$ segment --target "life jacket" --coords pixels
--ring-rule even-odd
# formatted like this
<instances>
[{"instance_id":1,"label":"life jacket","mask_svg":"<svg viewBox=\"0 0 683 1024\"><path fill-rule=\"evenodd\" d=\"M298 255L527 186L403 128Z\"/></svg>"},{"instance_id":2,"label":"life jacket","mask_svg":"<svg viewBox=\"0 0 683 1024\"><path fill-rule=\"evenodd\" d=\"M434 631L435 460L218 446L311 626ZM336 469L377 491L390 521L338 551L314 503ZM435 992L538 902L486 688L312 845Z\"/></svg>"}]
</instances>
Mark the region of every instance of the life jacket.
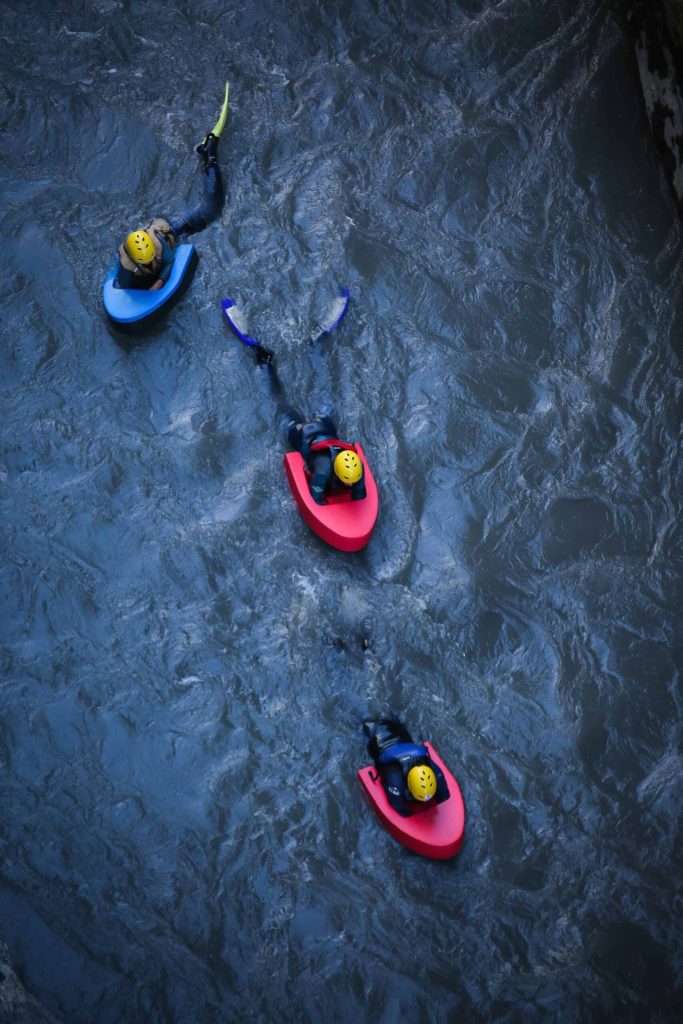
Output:
<instances>
[{"instance_id":1,"label":"life jacket","mask_svg":"<svg viewBox=\"0 0 683 1024\"><path fill-rule=\"evenodd\" d=\"M169 222L163 218L158 217L153 219L143 230L149 234L155 249L155 256L149 264L138 264L128 253L123 242L119 247L118 252L120 262L123 269L142 277L152 277L156 279L163 263L163 253L164 249L163 242L167 243L173 253L176 246L175 234Z\"/></svg>"},{"instance_id":2,"label":"life jacket","mask_svg":"<svg viewBox=\"0 0 683 1024\"><path fill-rule=\"evenodd\" d=\"M380 752L377 758L377 765L388 764L395 761L399 762L404 770L404 776L414 765L411 763L405 771L405 765L413 761L425 761L431 763L428 751L426 745L409 742L404 742L398 741L387 746Z\"/></svg>"},{"instance_id":3,"label":"life jacket","mask_svg":"<svg viewBox=\"0 0 683 1024\"><path fill-rule=\"evenodd\" d=\"M432 801L421 802L414 798L407 785L407 777L412 768L421 765L432 767L432 762L427 749L423 744L399 741L384 748L375 759L377 767L397 762L403 771L404 795L405 801L410 807L423 809L432 804Z\"/></svg>"},{"instance_id":4,"label":"life jacket","mask_svg":"<svg viewBox=\"0 0 683 1024\"><path fill-rule=\"evenodd\" d=\"M347 443L335 438L325 438L313 442L308 446L311 453L328 449L335 448L357 452L357 447L353 444Z\"/></svg>"}]
</instances>

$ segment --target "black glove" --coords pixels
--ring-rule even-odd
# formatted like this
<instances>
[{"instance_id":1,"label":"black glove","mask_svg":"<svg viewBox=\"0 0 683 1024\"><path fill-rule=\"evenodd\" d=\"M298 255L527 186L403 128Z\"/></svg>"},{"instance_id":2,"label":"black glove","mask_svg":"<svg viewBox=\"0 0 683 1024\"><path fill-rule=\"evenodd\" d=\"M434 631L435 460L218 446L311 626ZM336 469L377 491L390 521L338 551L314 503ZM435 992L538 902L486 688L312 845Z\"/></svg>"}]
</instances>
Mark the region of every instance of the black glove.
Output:
<instances>
[{"instance_id":1,"label":"black glove","mask_svg":"<svg viewBox=\"0 0 683 1024\"><path fill-rule=\"evenodd\" d=\"M264 346L259 344L260 345L254 346L258 365L264 365L269 366L273 365L274 353Z\"/></svg>"}]
</instances>

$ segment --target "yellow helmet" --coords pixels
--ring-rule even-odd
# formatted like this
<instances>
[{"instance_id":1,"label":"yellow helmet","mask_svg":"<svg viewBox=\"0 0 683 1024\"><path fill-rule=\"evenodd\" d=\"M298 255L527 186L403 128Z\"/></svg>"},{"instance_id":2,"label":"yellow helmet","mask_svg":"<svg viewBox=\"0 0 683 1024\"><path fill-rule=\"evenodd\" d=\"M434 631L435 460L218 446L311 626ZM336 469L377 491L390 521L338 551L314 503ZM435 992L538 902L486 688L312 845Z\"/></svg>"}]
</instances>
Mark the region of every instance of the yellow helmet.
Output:
<instances>
[{"instance_id":1,"label":"yellow helmet","mask_svg":"<svg viewBox=\"0 0 683 1024\"><path fill-rule=\"evenodd\" d=\"M141 230L137 230L130 233L127 237L125 244L126 250L131 258L136 262L144 265L152 262L156 255L156 251L151 237L147 231Z\"/></svg>"},{"instance_id":2,"label":"yellow helmet","mask_svg":"<svg viewBox=\"0 0 683 1024\"><path fill-rule=\"evenodd\" d=\"M414 799L421 801L428 801L434 796L437 786L434 771L429 767L425 765L414 766L408 773L407 780L408 788Z\"/></svg>"},{"instance_id":3,"label":"yellow helmet","mask_svg":"<svg viewBox=\"0 0 683 1024\"><path fill-rule=\"evenodd\" d=\"M351 486L359 481L362 475L362 464L358 455L354 452L350 450L342 450L335 458L333 466L335 474L341 482L348 486Z\"/></svg>"}]
</instances>

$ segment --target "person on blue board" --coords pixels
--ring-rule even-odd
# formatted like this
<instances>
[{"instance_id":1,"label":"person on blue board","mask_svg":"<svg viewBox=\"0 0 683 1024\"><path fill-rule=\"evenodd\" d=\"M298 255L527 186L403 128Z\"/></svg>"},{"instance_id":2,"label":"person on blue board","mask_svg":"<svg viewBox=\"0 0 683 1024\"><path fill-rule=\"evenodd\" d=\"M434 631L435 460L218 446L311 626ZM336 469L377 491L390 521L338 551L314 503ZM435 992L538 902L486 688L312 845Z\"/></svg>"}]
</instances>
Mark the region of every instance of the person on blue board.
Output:
<instances>
[{"instance_id":1,"label":"person on blue board","mask_svg":"<svg viewBox=\"0 0 683 1024\"><path fill-rule=\"evenodd\" d=\"M131 231L118 249L119 261L115 284L118 288L156 290L162 288L170 276L178 237L198 232L220 216L224 198L223 184L216 154L219 139L210 133L203 144L195 148L203 160L206 174L204 200L194 209L173 218L156 217L147 226Z\"/></svg>"},{"instance_id":2,"label":"person on blue board","mask_svg":"<svg viewBox=\"0 0 683 1024\"><path fill-rule=\"evenodd\" d=\"M414 742L409 732L398 719L380 719L376 721L366 720L363 724L363 732L368 738L368 753L372 757L390 806L403 817L407 817L431 804L439 804L451 797L443 772L430 757L427 747L423 744Z\"/></svg>"},{"instance_id":3,"label":"person on blue board","mask_svg":"<svg viewBox=\"0 0 683 1024\"><path fill-rule=\"evenodd\" d=\"M203 200L194 208L172 218L156 217L145 226L131 231L118 249L119 263L115 280L115 288L158 290L168 281L172 269L178 236L193 234L203 229L220 216L224 200L224 189L220 170L217 160L217 148L227 115L228 89L226 85L226 94L223 108L217 124L195 148L195 152L203 159L205 175Z\"/></svg>"}]
</instances>

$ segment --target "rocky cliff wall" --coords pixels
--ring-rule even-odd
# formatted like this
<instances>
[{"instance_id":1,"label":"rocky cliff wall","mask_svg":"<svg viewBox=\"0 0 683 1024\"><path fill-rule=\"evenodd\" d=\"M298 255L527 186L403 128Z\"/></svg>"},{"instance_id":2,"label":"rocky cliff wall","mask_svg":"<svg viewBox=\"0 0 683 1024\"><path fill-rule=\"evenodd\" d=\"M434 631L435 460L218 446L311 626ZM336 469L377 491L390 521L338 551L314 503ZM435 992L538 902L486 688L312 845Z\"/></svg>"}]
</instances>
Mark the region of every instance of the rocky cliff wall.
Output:
<instances>
[{"instance_id":1,"label":"rocky cliff wall","mask_svg":"<svg viewBox=\"0 0 683 1024\"><path fill-rule=\"evenodd\" d=\"M10 962L7 947L0 943L0 1024L60 1024L57 1020L29 994L16 974Z\"/></svg>"},{"instance_id":2,"label":"rocky cliff wall","mask_svg":"<svg viewBox=\"0 0 683 1024\"><path fill-rule=\"evenodd\" d=\"M631 0L622 3L617 1L616 8L633 42L646 109L654 137L679 204L683 207L683 0Z\"/></svg>"}]
</instances>

